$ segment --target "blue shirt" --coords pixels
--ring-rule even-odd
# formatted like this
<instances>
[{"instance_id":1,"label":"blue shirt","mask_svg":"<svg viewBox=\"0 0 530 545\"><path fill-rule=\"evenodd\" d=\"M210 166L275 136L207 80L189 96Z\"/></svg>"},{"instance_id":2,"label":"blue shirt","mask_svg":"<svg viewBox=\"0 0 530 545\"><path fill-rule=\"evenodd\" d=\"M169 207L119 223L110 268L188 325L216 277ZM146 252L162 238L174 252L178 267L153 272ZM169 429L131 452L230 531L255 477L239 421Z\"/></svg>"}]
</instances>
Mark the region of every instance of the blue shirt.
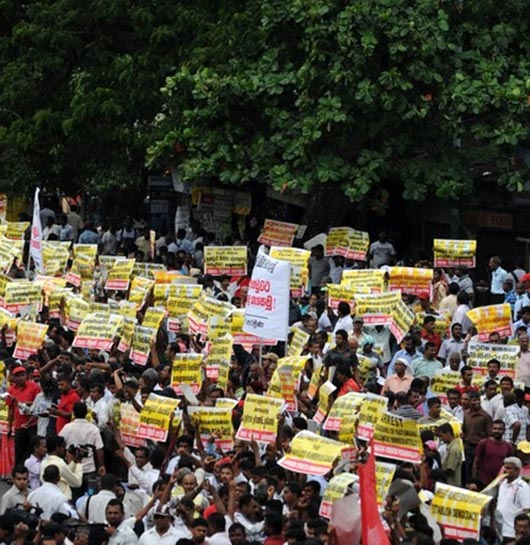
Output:
<instances>
[{"instance_id":1,"label":"blue shirt","mask_svg":"<svg viewBox=\"0 0 530 545\"><path fill-rule=\"evenodd\" d=\"M86 244L97 244L99 241L99 235L96 233L92 231L87 229L88 230L83 231L79 237L79 243Z\"/></svg>"}]
</instances>

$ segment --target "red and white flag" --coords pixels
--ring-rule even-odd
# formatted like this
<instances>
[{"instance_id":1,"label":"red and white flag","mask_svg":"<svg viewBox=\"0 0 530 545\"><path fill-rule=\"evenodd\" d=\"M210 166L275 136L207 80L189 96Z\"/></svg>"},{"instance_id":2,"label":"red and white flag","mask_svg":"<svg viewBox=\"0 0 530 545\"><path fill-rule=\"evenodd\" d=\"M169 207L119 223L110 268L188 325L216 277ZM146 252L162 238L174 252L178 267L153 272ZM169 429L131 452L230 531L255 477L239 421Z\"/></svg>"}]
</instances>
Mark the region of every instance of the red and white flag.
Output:
<instances>
[{"instance_id":1,"label":"red and white flag","mask_svg":"<svg viewBox=\"0 0 530 545\"><path fill-rule=\"evenodd\" d=\"M40 189L36 187L34 201L33 218L31 231L30 250L30 255L32 258L37 272L42 273L43 271L42 242L42 229L40 217L39 193Z\"/></svg>"}]
</instances>

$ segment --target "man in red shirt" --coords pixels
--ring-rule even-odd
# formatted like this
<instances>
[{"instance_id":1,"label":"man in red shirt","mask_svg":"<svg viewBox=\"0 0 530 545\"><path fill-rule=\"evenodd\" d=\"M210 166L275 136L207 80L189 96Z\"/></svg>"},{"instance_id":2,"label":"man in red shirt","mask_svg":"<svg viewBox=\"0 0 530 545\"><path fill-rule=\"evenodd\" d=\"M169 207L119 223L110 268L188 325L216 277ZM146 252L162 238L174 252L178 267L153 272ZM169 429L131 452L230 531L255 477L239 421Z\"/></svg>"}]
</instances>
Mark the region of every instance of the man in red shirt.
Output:
<instances>
[{"instance_id":1,"label":"man in red shirt","mask_svg":"<svg viewBox=\"0 0 530 545\"><path fill-rule=\"evenodd\" d=\"M473 379L473 369L469 366L463 366L460 371L462 380L460 384L456 386L456 389L462 394L472 391L478 392L480 387L472 385Z\"/></svg>"},{"instance_id":2,"label":"man in red shirt","mask_svg":"<svg viewBox=\"0 0 530 545\"><path fill-rule=\"evenodd\" d=\"M423 341L427 342L431 342L435 343L436 347L436 353L438 353L442 342L441 338L439 334L435 332L435 324L436 320L435 316L431 315L424 316L423 324L423 328L421 332L421 337Z\"/></svg>"},{"instance_id":3,"label":"man in red shirt","mask_svg":"<svg viewBox=\"0 0 530 545\"><path fill-rule=\"evenodd\" d=\"M9 398L7 400L9 408L8 417L8 428L9 432L14 431L15 461L15 465L21 465L30 454L32 441L36 434L36 428L37 420L35 416L28 415L29 409L33 403L37 394L41 391L39 386L34 382L28 379L26 369L20 365L11 370L12 384L8 389Z\"/></svg>"},{"instance_id":4,"label":"man in red shirt","mask_svg":"<svg viewBox=\"0 0 530 545\"><path fill-rule=\"evenodd\" d=\"M59 434L63 427L71 421L72 412L75 403L79 402L80 398L76 391L72 387L70 376L62 374L57 377L57 384L61 395L57 407L53 406L50 409L49 414L56 417L56 433Z\"/></svg>"},{"instance_id":5,"label":"man in red shirt","mask_svg":"<svg viewBox=\"0 0 530 545\"><path fill-rule=\"evenodd\" d=\"M490 437L481 440L478 444L475 451L475 456L473 461L472 476L479 479L485 486L495 479L503 466L503 462L505 458L513 455L513 448L511 444L503 440L505 425L502 420L494 420L492 426Z\"/></svg>"}]
</instances>

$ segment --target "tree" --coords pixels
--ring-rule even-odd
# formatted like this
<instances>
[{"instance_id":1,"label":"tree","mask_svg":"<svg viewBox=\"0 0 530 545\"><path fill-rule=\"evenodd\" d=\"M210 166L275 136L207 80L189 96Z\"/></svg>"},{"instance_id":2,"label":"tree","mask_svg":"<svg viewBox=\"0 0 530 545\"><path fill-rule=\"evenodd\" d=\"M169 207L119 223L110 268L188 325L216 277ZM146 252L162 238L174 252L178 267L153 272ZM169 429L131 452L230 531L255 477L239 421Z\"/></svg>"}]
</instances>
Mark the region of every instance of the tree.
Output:
<instances>
[{"instance_id":1,"label":"tree","mask_svg":"<svg viewBox=\"0 0 530 545\"><path fill-rule=\"evenodd\" d=\"M475 179L487 171L493 171L501 185L509 190L521 190L527 171L514 161L515 147L527 144L529 122L530 47L524 38L529 28L524 5L516 0L502 2L409 0L250 0L214 31L208 28L209 48L191 52L163 87L164 105L157 117L156 137L147 155L150 166L166 160L177 162L183 180L216 180L232 184L260 181L283 191L298 191L315 195L335 193L359 202L384 182L402 184L404 198L421 200L431 193L443 198L457 199L475 190Z\"/></svg>"},{"instance_id":2,"label":"tree","mask_svg":"<svg viewBox=\"0 0 530 545\"><path fill-rule=\"evenodd\" d=\"M72 193L80 189L115 190L143 187L146 175L145 154L155 115L161 108L160 88L167 76L175 72L187 48L194 45L194 34L202 27L215 23L218 11L225 3L204 0L175 2L167 0L129 2L125 0L55 0L48 2L37 0L0 0L0 144L0 191L22 189L38 182L52 189L57 187Z\"/></svg>"}]
</instances>

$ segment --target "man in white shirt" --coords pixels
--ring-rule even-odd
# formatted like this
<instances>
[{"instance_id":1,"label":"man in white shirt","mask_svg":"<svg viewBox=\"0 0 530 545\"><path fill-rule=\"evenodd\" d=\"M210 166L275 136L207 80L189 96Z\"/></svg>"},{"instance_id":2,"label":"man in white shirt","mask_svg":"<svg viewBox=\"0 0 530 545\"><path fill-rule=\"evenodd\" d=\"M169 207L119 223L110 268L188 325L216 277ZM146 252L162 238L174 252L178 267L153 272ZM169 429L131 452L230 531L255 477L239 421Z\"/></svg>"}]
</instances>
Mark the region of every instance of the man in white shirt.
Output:
<instances>
[{"instance_id":1,"label":"man in white shirt","mask_svg":"<svg viewBox=\"0 0 530 545\"><path fill-rule=\"evenodd\" d=\"M65 496L58 486L60 479L60 474L57 466L51 465L44 470L43 477L43 485L36 490L31 492L28 497L28 503L34 507L39 507L42 511L40 518L43 520L51 520L51 516L55 513L61 513L73 518L78 518L76 513L69 505Z\"/></svg>"},{"instance_id":2,"label":"man in white shirt","mask_svg":"<svg viewBox=\"0 0 530 545\"><path fill-rule=\"evenodd\" d=\"M36 436L32 443L32 454L25 460L24 465L28 471L29 477L29 485L32 490L36 489L42 484L40 478L42 461L46 454L46 440L44 437Z\"/></svg>"},{"instance_id":3,"label":"man in white shirt","mask_svg":"<svg viewBox=\"0 0 530 545\"><path fill-rule=\"evenodd\" d=\"M10 489L3 493L0 502L0 515L4 515L7 510L17 506L21 506L25 503L29 493L28 484L28 472L26 468L18 466L14 468L11 474L13 480L13 484Z\"/></svg>"},{"instance_id":4,"label":"man in white shirt","mask_svg":"<svg viewBox=\"0 0 530 545\"><path fill-rule=\"evenodd\" d=\"M497 393L498 388L498 384L493 380L488 380L484 385L484 393L481 397L481 405L482 409L490 415L493 419L499 407L503 406L503 397Z\"/></svg>"},{"instance_id":5,"label":"man in white shirt","mask_svg":"<svg viewBox=\"0 0 530 545\"><path fill-rule=\"evenodd\" d=\"M101 477L99 485L99 492L92 496L85 495L77 501L76 507L79 514L90 522L93 523L106 523L106 509L109 501L116 498L114 490L117 484L114 476L110 474Z\"/></svg>"},{"instance_id":6,"label":"man in white shirt","mask_svg":"<svg viewBox=\"0 0 530 545\"><path fill-rule=\"evenodd\" d=\"M499 304L504 302L505 294L503 287L503 282L508 273L501 266L501 260L497 255L490 258L488 266L491 272L490 299L490 304Z\"/></svg>"},{"instance_id":7,"label":"man in white shirt","mask_svg":"<svg viewBox=\"0 0 530 545\"><path fill-rule=\"evenodd\" d=\"M459 323L453 323L451 327L451 338L443 340L438 353L438 359L445 364L448 356L450 353L457 352L461 354L464 349L465 345L465 341L462 334L462 325Z\"/></svg>"},{"instance_id":8,"label":"man in white shirt","mask_svg":"<svg viewBox=\"0 0 530 545\"><path fill-rule=\"evenodd\" d=\"M333 330L334 335L338 330L345 330L349 336L353 331L353 320L351 316L351 309L349 304L343 301L341 301L338 306L337 310L338 314L338 319Z\"/></svg>"},{"instance_id":9,"label":"man in white shirt","mask_svg":"<svg viewBox=\"0 0 530 545\"><path fill-rule=\"evenodd\" d=\"M515 538L514 519L518 514L530 512L530 486L524 481L520 475L522 467L522 463L520 459L516 457L509 457L504 460L504 470L506 477L499 487L497 503L497 511L502 517L502 537L506 542L510 538Z\"/></svg>"},{"instance_id":10,"label":"man in white shirt","mask_svg":"<svg viewBox=\"0 0 530 545\"><path fill-rule=\"evenodd\" d=\"M387 239L387 235L385 232L381 232L377 241L371 244L369 248L368 255L370 262L370 267L376 269L384 265L390 265L392 258L396 256L396 252L392 244Z\"/></svg>"},{"instance_id":11,"label":"man in white shirt","mask_svg":"<svg viewBox=\"0 0 530 545\"><path fill-rule=\"evenodd\" d=\"M249 541L253 541L263 543L265 537L264 534L264 520L257 520L261 517L257 516L261 513L261 506L251 494L244 494L239 499L239 508L234 515L234 521L240 523L245 529Z\"/></svg>"},{"instance_id":12,"label":"man in white shirt","mask_svg":"<svg viewBox=\"0 0 530 545\"><path fill-rule=\"evenodd\" d=\"M226 520L225 516L220 513L213 513L208 517L209 531L210 535L207 540L209 545L231 545L230 540L226 531Z\"/></svg>"},{"instance_id":13,"label":"man in white shirt","mask_svg":"<svg viewBox=\"0 0 530 545\"><path fill-rule=\"evenodd\" d=\"M122 459L129 469L129 484L135 485L141 489L149 495L153 492L153 485L160 477L160 468L165 456L161 449L156 449L151 455L151 459L153 463L149 463L149 457L147 448L142 447L137 449L134 455L127 448L117 451L116 455Z\"/></svg>"},{"instance_id":14,"label":"man in white shirt","mask_svg":"<svg viewBox=\"0 0 530 545\"><path fill-rule=\"evenodd\" d=\"M87 400L87 407L91 412L98 427L101 431L105 429L109 420L110 416L108 404L104 398L105 388L103 384L99 383L95 383L90 386L89 395L91 396Z\"/></svg>"},{"instance_id":15,"label":"man in white shirt","mask_svg":"<svg viewBox=\"0 0 530 545\"><path fill-rule=\"evenodd\" d=\"M110 534L108 545L136 545L138 542L138 538L133 528L136 521L135 517L125 519L123 503L118 499L111 499L108 503L106 509L106 521L110 524L107 529L107 533Z\"/></svg>"},{"instance_id":16,"label":"man in white shirt","mask_svg":"<svg viewBox=\"0 0 530 545\"><path fill-rule=\"evenodd\" d=\"M98 427L94 424L86 420L87 408L83 402L78 402L74 404L73 411L74 420L64 426L59 435L65 438L67 447L73 446L81 449L85 455L82 459L83 471L84 478L96 472L96 457L98 464L98 473L103 476L105 472L103 448L103 441Z\"/></svg>"},{"instance_id":17,"label":"man in white shirt","mask_svg":"<svg viewBox=\"0 0 530 545\"><path fill-rule=\"evenodd\" d=\"M185 537L172 524L174 518L168 505L164 505L156 510L153 515L154 527L144 532L140 537L138 544L141 545L175 545L178 540L182 537Z\"/></svg>"}]
</instances>

